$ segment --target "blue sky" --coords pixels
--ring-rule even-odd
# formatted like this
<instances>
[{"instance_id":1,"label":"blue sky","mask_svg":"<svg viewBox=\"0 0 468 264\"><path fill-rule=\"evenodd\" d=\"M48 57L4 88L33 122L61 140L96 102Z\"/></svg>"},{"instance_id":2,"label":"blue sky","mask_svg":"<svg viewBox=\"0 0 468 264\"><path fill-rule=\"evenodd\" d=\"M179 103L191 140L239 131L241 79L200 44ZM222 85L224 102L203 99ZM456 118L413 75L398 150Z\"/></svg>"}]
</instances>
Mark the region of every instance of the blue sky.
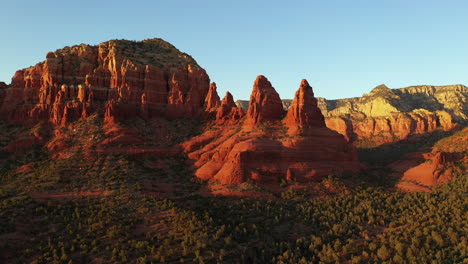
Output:
<instances>
[{"instance_id":1,"label":"blue sky","mask_svg":"<svg viewBox=\"0 0 468 264\"><path fill-rule=\"evenodd\" d=\"M248 99L256 76L262 74L268 78L283 98L292 98L302 78L306 78L313 87L316 95L330 99L359 96L370 91L374 87L383 83L392 88L421 84L468 84L468 1L389 0L257 1L207 1L203 0L127 1L59 1L51 0L35 1L29 0L11 1L1 3L2 20L0 27L0 80L9 83L15 71L35 64L45 59L46 53L63 47L82 43L95 44L112 39L142 40L147 38L160 37L170 42L182 51L192 55L218 85L218 91L221 98L228 89L236 99Z\"/></svg>"}]
</instances>

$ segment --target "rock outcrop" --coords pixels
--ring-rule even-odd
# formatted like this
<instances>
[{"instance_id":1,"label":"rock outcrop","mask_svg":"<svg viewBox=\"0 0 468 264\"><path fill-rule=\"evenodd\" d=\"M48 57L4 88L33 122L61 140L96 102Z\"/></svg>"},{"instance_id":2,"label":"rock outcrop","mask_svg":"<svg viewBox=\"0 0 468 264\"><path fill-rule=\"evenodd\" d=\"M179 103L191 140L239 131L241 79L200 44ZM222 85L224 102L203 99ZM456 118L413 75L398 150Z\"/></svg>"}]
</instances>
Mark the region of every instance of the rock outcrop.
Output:
<instances>
[{"instance_id":1,"label":"rock outcrop","mask_svg":"<svg viewBox=\"0 0 468 264\"><path fill-rule=\"evenodd\" d=\"M317 107L311 88L304 79L296 95L296 100L293 104L294 112L289 113L283 120L284 112L279 96L265 77L259 76L254 84L249 109L244 119L228 124L216 125L201 135L193 138L183 144L184 151L193 162L196 169L195 175L200 179L213 181L223 184L238 184L250 180L263 184L277 183L282 180L291 181L308 182L320 179L330 174L361 170L356 151L340 134L325 127L323 117ZM229 92L223 100L221 109L237 109ZM219 110L218 117L225 116L228 110Z\"/></svg>"},{"instance_id":2,"label":"rock outcrop","mask_svg":"<svg viewBox=\"0 0 468 264\"><path fill-rule=\"evenodd\" d=\"M468 128L464 128L463 130L457 131L454 135L446 137L440 140L435 144L430 152L424 153L423 152L421 161L411 166L398 166L399 164L405 164L405 161L397 161L392 168L401 175L401 179L398 185L400 188L409 190L414 189L414 185L422 186L426 190L431 190L426 188L450 181L453 177L454 173L465 174L467 173L466 169L468 164ZM463 164L461 166L453 166L457 163Z\"/></svg>"},{"instance_id":3,"label":"rock outcrop","mask_svg":"<svg viewBox=\"0 0 468 264\"><path fill-rule=\"evenodd\" d=\"M343 134L348 140L356 141L357 146L368 147L402 140L412 135L429 133L439 129L446 131L456 128L458 124L467 122L468 104L468 88L460 85L446 86L418 86L399 89L390 89L384 85L379 85L368 94L360 98L325 101L321 106L323 111L327 114L327 126L336 131Z\"/></svg>"},{"instance_id":4,"label":"rock outcrop","mask_svg":"<svg viewBox=\"0 0 468 264\"><path fill-rule=\"evenodd\" d=\"M237 107L235 103L234 102L233 97L231 93L227 92L221 103L221 106L219 107L216 115L216 119L218 123L231 123L239 121L245 114L245 113L242 108Z\"/></svg>"},{"instance_id":5,"label":"rock outcrop","mask_svg":"<svg viewBox=\"0 0 468 264\"><path fill-rule=\"evenodd\" d=\"M260 123L267 121L274 121L283 118L285 112L283 108L281 100L279 95L268 80L263 75L259 75L255 81L253 86L253 90L250 99L249 103L249 107L246 116L246 124L254 125Z\"/></svg>"},{"instance_id":6,"label":"rock outcrop","mask_svg":"<svg viewBox=\"0 0 468 264\"><path fill-rule=\"evenodd\" d=\"M17 71L10 87L6 89L4 100L0 108L0 116L12 122L35 122L39 120L49 120L56 124L65 124L87 114L91 111L100 111L118 115L125 115L129 113L116 113L121 109L129 110L133 114L147 119L156 116L163 116L171 118L196 116L202 114L209 89L209 78L205 71L188 55L179 51L172 45L160 39L151 39L137 42L122 40L114 40L91 46L83 44L58 50L47 54L45 61L29 68ZM105 110L111 101L115 104L128 105L124 107L114 107L112 111ZM216 105L216 98L210 98L211 107Z\"/></svg>"},{"instance_id":7,"label":"rock outcrop","mask_svg":"<svg viewBox=\"0 0 468 264\"><path fill-rule=\"evenodd\" d=\"M323 98L316 98L317 105L325 117L327 127L339 132L349 141L355 142L356 146L369 147L406 139L412 135L429 133L439 129L446 131L454 129L460 124L468 124L468 88L462 85L440 86L416 86L398 89L391 89L384 85L380 85L361 97L333 100L327 100ZM287 110L293 106L293 102L289 100L282 100L283 108ZM248 102L239 100L236 104L248 111Z\"/></svg>"},{"instance_id":8,"label":"rock outcrop","mask_svg":"<svg viewBox=\"0 0 468 264\"><path fill-rule=\"evenodd\" d=\"M217 109L220 105L221 104L219 96L218 97L216 82L215 84L214 82L210 84L210 89L209 87L208 93L205 99L205 110L208 112L213 110L217 110Z\"/></svg>"},{"instance_id":9,"label":"rock outcrop","mask_svg":"<svg viewBox=\"0 0 468 264\"><path fill-rule=\"evenodd\" d=\"M325 122L324 117L317 105L317 101L314 96L312 88L304 78L301 82L299 90L295 94L295 96L290 106L286 117L285 122L287 126L297 126L297 125L309 127L309 126L320 127L325 127Z\"/></svg>"},{"instance_id":10,"label":"rock outcrop","mask_svg":"<svg viewBox=\"0 0 468 264\"><path fill-rule=\"evenodd\" d=\"M432 112L422 109L418 109L413 111L404 113L392 113L386 116L376 117L365 117L361 119L352 118L346 115L339 117L329 117L325 120L328 127L344 135L349 140L356 141L356 144L363 146L373 146L403 140L407 138L411 135L429 133L439 129L446 131L452 130L458 126L453 120L452 116L447 111L438 111Z\"/></svg>"}]
</instances>

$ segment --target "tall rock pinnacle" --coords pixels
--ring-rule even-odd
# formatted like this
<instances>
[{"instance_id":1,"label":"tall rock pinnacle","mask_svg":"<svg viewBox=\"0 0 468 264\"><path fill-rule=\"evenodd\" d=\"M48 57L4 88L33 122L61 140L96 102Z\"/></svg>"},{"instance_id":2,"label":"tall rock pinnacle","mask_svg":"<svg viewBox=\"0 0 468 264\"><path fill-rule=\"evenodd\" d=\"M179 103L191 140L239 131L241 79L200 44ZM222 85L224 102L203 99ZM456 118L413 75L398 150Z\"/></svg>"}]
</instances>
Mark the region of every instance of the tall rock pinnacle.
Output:
<instances>
[{"instance_id":1,"label":"tall rock pinnacle","mask_svg":"<svg viewBox=\"0 0 468 264\"><path fill-rule=\"evenodd\" d=\"M281 119L284 115L284 111L281 100L278 94L269 81L263 75L259 75L256 79L253 86L253 90L250 98L249 107L247 113L246 124L252 125L266 121L275 120Z\"/></svg>"},{"instance_id":2,"label":"tall rock pinnacle","mask_svg":"<svg viewBox=\"0 0 468 264\"><path fill-rule=\"evenodd\" d=\"M217 92L217 87L215 82L211 83L206 97L205 100L205 110L208 110L215 109L220 106L220 99Z\"/></svg>"},{"instance_id":3,"label":"tall rock pinnacle","mask_svg":"<svg viewBox=\"0 0 468 264\"><path fill-rule=\"evenodd\" d=\"M314 96L312 88L307 81L308 80L303 79L298 90L296 92L294 98L288 111L287 115L284 122L288 125L314 126L315 127L325 127L324 117L317 105L317 100Z\"/></svg>"}]
</instances>

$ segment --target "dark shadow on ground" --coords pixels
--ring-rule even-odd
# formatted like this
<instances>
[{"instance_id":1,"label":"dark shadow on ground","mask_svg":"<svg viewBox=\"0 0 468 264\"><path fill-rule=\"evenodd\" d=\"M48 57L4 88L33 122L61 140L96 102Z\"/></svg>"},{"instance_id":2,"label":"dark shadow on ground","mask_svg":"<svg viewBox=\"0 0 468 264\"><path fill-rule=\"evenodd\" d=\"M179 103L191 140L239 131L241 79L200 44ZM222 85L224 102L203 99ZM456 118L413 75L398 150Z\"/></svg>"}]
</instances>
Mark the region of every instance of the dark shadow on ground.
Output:
<instances>
[{"instance_id":1,"label":"dark shadow on ground","mask_svg":"<svg viewBox=\"0 0 468 264\"><path fill-rule=\"evenodd\" d=\"M423 150L423 149L432 147L436 142L445 137L452 135L459 130L454 130L450 131L435 131L431 133L413 135L402 141L387 144L372 148L358 148L359 161L375 166L384 166L402 158L407 154Z\"/></svg>"},{"instance_id":2,"label":"dark shadow on ground","mask_svg":"<svg viewBox=\"0 0 468 264\"><path fill-rule=\"evenodd\" d=\"M416 152L430 152L435 143L441 139L452 135L459 130L453 130L451 131L435 131L431 133L413 135L404 140L397 142L387 144L372 148L358 148L359 160L367 166L367 170L358 174L344 174L340 176L344 181L356 186L367 187L381 187L391 189L393 189L400 179L390 174L395 173L387 166L390 164L398 160L405 160L405 155Z\"/></svg>"}]
</instances>

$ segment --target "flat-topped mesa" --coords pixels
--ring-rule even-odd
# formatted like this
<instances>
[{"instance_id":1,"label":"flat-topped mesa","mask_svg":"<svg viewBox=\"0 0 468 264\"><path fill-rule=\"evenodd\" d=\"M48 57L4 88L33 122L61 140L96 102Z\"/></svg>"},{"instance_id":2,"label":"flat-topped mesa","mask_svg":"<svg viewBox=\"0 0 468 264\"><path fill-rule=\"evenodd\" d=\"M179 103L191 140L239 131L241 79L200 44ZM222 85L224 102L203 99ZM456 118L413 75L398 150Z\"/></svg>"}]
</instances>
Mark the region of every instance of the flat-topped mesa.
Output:
<instances>
[{"instance_id":1,"label":"flat-topped mesa","mask_svg":"<svg viewBox=\"0 0 468 264\"><path fill-rule=\"evenodd\" d=\"M205 99L205 109L206 111L210 111L215 109L219 107L221 103L220 102L220 98L217 92L217 87L215 82L212 82L210 85L207 95Z\"/></svg>"},{"instance_id":2,"label":"flat-topped mesa","mask_svg":"<svg viewBox=\"0 0 468 264\"><path fill-rule=\"evenodd\" d=\"M289 109L286 117L284 121L287 126L317 127L325 127L325 122L324 117L317 105L317 100L314 96L312 88L307 81L308 80L303 79L298 90L296 92L293 100Z\"/></svg>"},{"instance_id":3,"label":"flat-topped mesa","mask_svg":"<svg viewBox=\"0 0 468 264\"><path fill-rule=\"evenodd\" d=\"M254 125L263 122L268 121L279 120L283 118L285 112L283 108L282 102L278 94L266 77L259 75L256 79L253 86L253 90L250 98L248 111L247 112L246 125Z\"/></svg>"},{"instance_id":4,"label":"flat-topped mesa","mask_svg":"<svg viewBox=\"0 0 468 264\"><path fill-rule=\"evenodd\" d=\"M226 92L226 94L221 103L221 105L218 109L216 116L216 120L222 123L232 121L240 120L245 114L242 108L237 107L230 92Z\"/></svg>"}]
</instances>

